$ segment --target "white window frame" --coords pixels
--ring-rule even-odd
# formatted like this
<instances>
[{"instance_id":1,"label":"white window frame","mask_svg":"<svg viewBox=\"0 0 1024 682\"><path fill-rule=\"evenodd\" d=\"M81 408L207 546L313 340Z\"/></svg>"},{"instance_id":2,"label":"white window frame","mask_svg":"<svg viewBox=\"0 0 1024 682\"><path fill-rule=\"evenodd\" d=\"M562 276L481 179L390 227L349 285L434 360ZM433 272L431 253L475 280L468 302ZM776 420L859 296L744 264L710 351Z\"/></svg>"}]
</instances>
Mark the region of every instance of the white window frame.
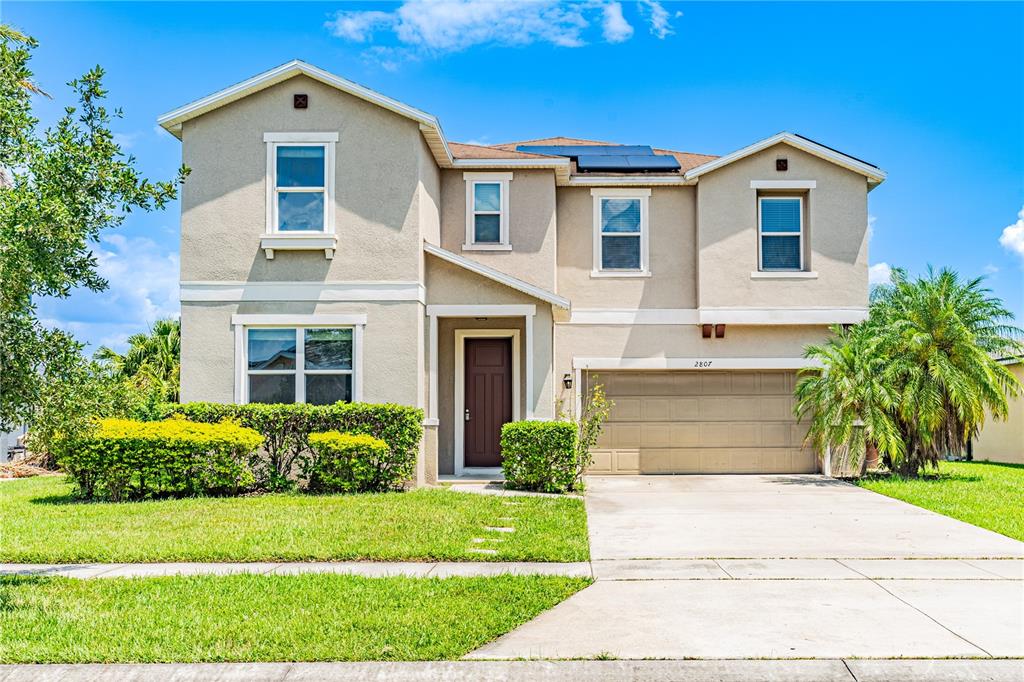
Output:
<instances>
[{"instance_id":1,"label":"white window frame","mask_svg":"<svg viewBox=\"0 0 1024 682\"><path fill-rule=\"evenodd\" d=\"M593 267L591 277L602 278L651 277L649 251L649 201L652 191L648 188L596 188L591 190L593 201ZM631 199L640 201L640 268L627 270L602 268L602 199Z\"/></svg>"},{"instance_id":2,"label":"white window frame","mask_svg":"<svg viewBox=\"0 0 1024 682\"><path fill-rule=\"evenodd\" d=\"M513 177L513 173L490 173L486 172L476 173L466 172L464 176L466 187L466 232L463 250L495 251L509 251L513 249L510 243L509 210L509 185ZM501 208L499 213L500 217L500 241L477 243L475 239L475 215L495 215L494 211L475 211L475 187L479 184L499 184Z\"/></svg>"},{"instance_id":3,"label":"white window frame","mask_svg":"<svg viewBox=\"0 0 1024 682\"><path fill-rule=\"evenodd\" d=\"M295 403L305 403L305 375L352 375L351 392L351 402L361 402L363 393L363 340L366 321L366 315L232 315L232 322L235 332L235 346L236 370L234 399L236 403L245 404L249 402L249 375L291 374L295 376ZM290 370L250 370L248 366L248 332L252 329L283 329L294 330L296 335L296 351L295 368ZM304 333L306 329L352 329L352 369L321 369L305 370L305 346Z\"/></svg>"},{"instance_id":4,"label":"white window frame","mask_svg":"<svg viewBox=\"0 0 1024 682\"><path fill-rule=\"evenodd\" d=\"M264 133L264 139L267 149L266 186L266 235L309 236L333 235L335 231L334 220L335 180L335 148L339 137L337 132L296 132L292 133ZM277 196L280 191L277 186L277 148L289 146L319 146L324 148L325 170L325 184L323 188L313 187L290 187L283 191L324 191L324 204L323 229L306 231L282 231L278 229L278 205Z\"/></svg>"},{"instance_id":5,"label":"white window frame","mask_svg":"<svg viewBox=\"0 0 1024 682\"><path fill-rule=\"evenodd\" d=\"M773 273L804 272L804 259L805 239L804 235L806 229L804 196L800 195L775 195L757 197L757 234L758 272ZM764 269L762 248L763 238L767 236L799 236L799 267L794 269L773 268L769 269ZM762 206L764 201L792 200L796 198L799 202L800 229L796 232L791 231L783 232L774 231L766 232L762 231Z\"/></svg>"}]
</instances>

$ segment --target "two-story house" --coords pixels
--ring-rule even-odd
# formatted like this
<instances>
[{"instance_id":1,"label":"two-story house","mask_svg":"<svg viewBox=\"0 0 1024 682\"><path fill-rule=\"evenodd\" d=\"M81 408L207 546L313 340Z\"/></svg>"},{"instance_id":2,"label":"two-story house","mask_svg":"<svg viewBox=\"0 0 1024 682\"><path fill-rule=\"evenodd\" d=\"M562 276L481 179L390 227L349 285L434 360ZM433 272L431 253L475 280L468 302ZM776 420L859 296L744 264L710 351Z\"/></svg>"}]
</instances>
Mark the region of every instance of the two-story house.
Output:
<instances>
[{"instance_id":1,"label":"two-story house","mask_svg":"<svg viewBox=\"0 0 1024 682\"><path fill-rule=\"evenodd\" d=\"M827 338L830 323L855 323L867 315L867 193L886 178L877 167L795 134L781 133L722 157L568 138L538 139L483 147L449 142L434 116L296 60L161 116L159 124L182 140L183 160L193 171L181 194L182 399L226 402L393 402L423 407L426 427L418 480L429 482L444 474L489 473L500 464L499 427L511 419L554 419L561 410L575 410L591 382L601 382L616 405L595 456L593 471L611 473L808 472L817 470L816 454L802 447L804 428L794 420L792 393L804 346Z\"/></svg>"}]
</instances>

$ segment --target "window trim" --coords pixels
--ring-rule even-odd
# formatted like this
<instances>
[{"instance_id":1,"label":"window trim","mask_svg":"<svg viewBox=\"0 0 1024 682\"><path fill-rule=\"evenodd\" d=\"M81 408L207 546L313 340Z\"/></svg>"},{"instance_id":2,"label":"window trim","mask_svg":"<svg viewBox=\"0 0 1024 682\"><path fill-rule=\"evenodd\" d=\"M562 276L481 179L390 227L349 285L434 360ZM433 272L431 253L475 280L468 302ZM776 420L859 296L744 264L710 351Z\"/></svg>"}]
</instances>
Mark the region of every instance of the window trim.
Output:
<instances>
[{"instance_id":1,"label":"window trim","mask_svg":"<svg viewBox=\"0 0 1024 682\"><path fill-rule=\"evenodd\" d=\"M257 315L233 315L231 320L235 335L235 380L234 401L238 404L247 404L249 400L249 374L295 374L296 403L305 403L305 374L348 374L352 375L351 402L361 402L363 398L363 341L367 315ZM296 361L294 370L250 370L248 366L248 331L255 328L264 329L294 329L296 333ZM326 370L322 369L306 370L304 366L305 345L304 334L305 329L346 329L352 329L352 368L348 370Z\"/></svg>"},{"instance_id":2,"label":"window trim","mask_svg":"<svg viewBox=\"0 0 1024 682\"><path fill-rule=\"evenodd\" d=\"M651 194L651 188L596 188L591 190L593 201L593 261L591 278L610 278L651 277L649 250L649 201ZM640 269L606 269L602 267L602 255L601 204L603 199L634 199L640 201Z\"/></svg>"},{"instance_id":3,"label":"window trim","mask_svg":"<svg viewBox=\"0 0 1024 682\"><path fill-rule=\"evenodd\" d=\"M304 238L335 234L334 215L335 191L335 150L339 135L335 132L290 132L286 133L264 133L267 156L266 177L266 215L265 234ZM289 146L319 146L325 149L324 221L322 230L299 231L295 230L282 231L278 229L277 174L277 148ZM289 188L285 191L312 191L319 188Z\"/></svg>"},{"instance_id":4,"label":"window trim","mask_svg":"<svg viewBox=\"0 0 1024 682\"><path fill-rule=\"evenodd\" d=\"M498 251L511 251L510 236L509 185L513 178L513 173L467 172L463 174L466 187L466 230L464 242L462 246L462 250ZM500 242L485 242L477 243L475 239L475 218L476 214L487 215L495 215L494 211L487 211L479 212L475 210L475 188L476 184L499 184L501 208L499 213L500 217Z\"/></svg>"},{"instance_id":5,"label":"window trim","mask_svg":"<svg viewBox=\"0 0 1024 682\"><path fill-rule=\"evenodd\" d=\"M805 209L805 196L794 194L792 195L758 195L757 200L757 235L758 273L797 273L805 271L805 234L806 230ZM798 232L789 231L785 232L772 231L767 233L762 230L762 206L764 201L791 200L794 199L799 201L800 228ZM763 251L762 244L764 236L799 236L799 256L800 262L798 268L773 268L765 269L763 261Z\"/></svg>"}]
</instances>

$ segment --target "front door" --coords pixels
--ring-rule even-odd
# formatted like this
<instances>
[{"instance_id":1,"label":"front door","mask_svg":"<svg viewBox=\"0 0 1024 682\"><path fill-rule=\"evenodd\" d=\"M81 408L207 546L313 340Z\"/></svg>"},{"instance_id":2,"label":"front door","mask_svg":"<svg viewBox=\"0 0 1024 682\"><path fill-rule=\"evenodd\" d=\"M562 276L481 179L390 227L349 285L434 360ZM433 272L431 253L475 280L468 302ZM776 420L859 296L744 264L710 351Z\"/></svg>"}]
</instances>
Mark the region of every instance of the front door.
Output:
<instances>
[{"instance_id":1,"label":"front door","mask_svg":"<svg viewBox=\"0 0 1024 682\"><path fill-rule=\"evenodd\" d=\"M464 459L466 467L497 467L501 465L500 442L501 427L512 419L512 340L508 338L465 338L465 368Z\"/></svg>"}]
</instances>

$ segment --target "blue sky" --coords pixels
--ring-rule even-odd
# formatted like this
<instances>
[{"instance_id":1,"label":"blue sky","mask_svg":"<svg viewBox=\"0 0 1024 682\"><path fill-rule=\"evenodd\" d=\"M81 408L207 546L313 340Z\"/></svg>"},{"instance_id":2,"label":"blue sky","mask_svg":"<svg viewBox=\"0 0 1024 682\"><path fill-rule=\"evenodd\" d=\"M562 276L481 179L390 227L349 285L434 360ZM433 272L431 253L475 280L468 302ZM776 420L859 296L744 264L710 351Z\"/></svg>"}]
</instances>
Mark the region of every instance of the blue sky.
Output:
<instances>
[{"instance_id":1,"label":"blue sky","mask_svg":"<svg viewBox=\"0 0 1024 682\"><path fill-rule=\"evenodd\" d=\"M438 116L450 140L489 143L559 134L722 155L782 130L794 131L883 167L890 179L868 196L872 227L870 259L876 277L892 265L920 273L928 264L953 267L968 276L987 275L989 284L1021 320L1024 309L1024 3L987 4L590 2L585 4L460 2L407 3L18 3L0 3L0 17L41 41L32 64L38 81L55 99L40 101L37 111L45 123L54 120L70 100L65 83L96 63L106 67L110 99L127 114L116 126L120 141L149 177L170 178L180 159L179 142L154 126L157 115L293 58L301 58ZM96 250L112 288L101 295L79 292L63 302L41 302L41 315L92 344L122 344L126 336L177 310L178 205L160 214L132 215L121 229L108 232Z\"/></svg>"}]
</instances>

